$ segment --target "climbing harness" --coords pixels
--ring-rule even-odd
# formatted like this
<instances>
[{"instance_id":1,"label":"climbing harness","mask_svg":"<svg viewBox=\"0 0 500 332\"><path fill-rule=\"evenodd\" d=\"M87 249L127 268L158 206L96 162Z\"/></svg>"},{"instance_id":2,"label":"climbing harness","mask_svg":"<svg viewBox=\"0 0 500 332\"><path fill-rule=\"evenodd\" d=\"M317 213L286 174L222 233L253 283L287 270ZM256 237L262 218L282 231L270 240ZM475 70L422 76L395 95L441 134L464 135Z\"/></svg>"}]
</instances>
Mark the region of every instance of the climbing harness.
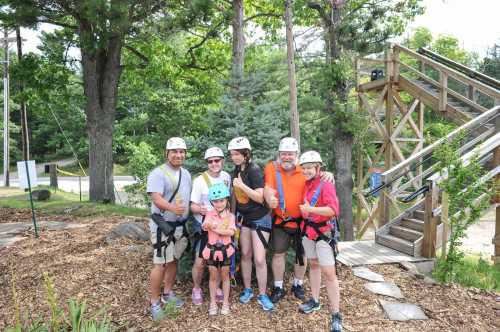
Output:
<instances>
[{"instance_id":1,"label":"climbing harness","mask_svg":"<svg viewBox=\"0 0 500 332\"><path fill-rule=\"evenodd\" d=\"M337 218L335 217L329 220L321 222L314 222L306 217L304 220L304 226L302 230L302 236L306 236L306 231L308 227L314 230L317 236L314 241L317 242L323 240L332 248L334 256L335 266L337 262L338 249L339 231ZM310 202L310 206L313 207L315 206L319 198L323 184L323 181L321 181L316 189ZM330 237L326 236L324 231L323 233L320 228L322 228L329 225L333 226L330 231L331 235ZM338 272L336 268L336 272L338 276Z\"/></svg>"},{"instance_id":2,"label":"climbing harness","mask_svg":"<svg viewBox=\"0 0 500 332\"><path fill-rule=\"evenodd\" d=\"M294 236L295 252L295 260L296 264L303 266L304 262L303 258L304 252L301 239L300 224L302 222L302 218L296 218L286 217L286 209L284 192L281 174L278 168L277 162L275 160L273 163L276 173L276 178L277 186L279 197L279 204L282 215L280 217L282 222L273 224L277 227L281 228L289 234ZM295 224L296 228L285 227L288 224Z\"/></svg>"}]
</instances>

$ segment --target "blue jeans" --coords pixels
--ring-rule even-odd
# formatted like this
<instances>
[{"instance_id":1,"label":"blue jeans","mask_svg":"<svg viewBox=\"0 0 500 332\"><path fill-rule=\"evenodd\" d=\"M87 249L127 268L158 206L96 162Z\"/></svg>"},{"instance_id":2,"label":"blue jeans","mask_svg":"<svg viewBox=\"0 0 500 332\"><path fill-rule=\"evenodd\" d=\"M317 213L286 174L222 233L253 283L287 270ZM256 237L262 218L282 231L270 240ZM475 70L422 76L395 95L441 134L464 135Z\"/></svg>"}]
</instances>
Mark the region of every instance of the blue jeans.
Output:
<instances>
[{"instance_id":1,"label":"blue jeans","mask_svg":"<svg viewBox=\"0 0 500 332\"><path fill-rule=\"evenodd\" d=\"M257 227L268 230L270 231L272 227L272 219L270 213L269 213L259 219L249 221L245 221L245 217L243 223L243 227L248 227L254 229Z\"/></svg>"}]
</instances>

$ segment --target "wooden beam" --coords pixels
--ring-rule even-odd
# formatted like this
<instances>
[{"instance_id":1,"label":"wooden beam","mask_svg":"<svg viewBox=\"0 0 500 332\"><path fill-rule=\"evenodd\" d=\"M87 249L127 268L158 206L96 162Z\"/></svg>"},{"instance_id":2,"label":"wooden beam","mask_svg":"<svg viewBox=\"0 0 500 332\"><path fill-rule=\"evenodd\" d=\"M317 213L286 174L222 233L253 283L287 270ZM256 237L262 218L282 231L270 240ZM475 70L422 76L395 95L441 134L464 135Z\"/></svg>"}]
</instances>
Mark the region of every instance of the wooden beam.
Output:
<instances>
[{"instance_id":1,"label":"wooden beam","mask_svg":"<svg viewBox=\"0 0 500 332\"><path fill-rule=\"evenodd\" d=\"M440 71L440 75L439 94L439 111L444 112L447 110L446 106L448 102L447 94L448 92L448 75L446 71Z\"/></svg>"},{"instance_id":2,"label":"wooden beam","mask_svg":"<svg viewBox=\"0 0 500 332\"><path fill-rule=\"evenodd\" d=\"M442 230L441 251L441 258L444 259L446 257L448 233L449 227L448 213L449 203L449 197L448 193L443 191L442 196L442 204L441 202L442 209L441 216Z\"/></svg>"},{"instance_id":3,"label":"wooden beam","mask_svg":"<svg viewBox=\"0 0 500 332\"><path fill-rule=\"evenodd\" d=\"M436 250L437 222L436 218L433 213L433 210L437 207L438 203L438 188L435 182L431 181L427 181L427 183L430 187L428 192L426 193L424 207L425 205L424 214L424 232L422 250L422 256L428 258L436 258Z\"/></svg>"}]
</instances>

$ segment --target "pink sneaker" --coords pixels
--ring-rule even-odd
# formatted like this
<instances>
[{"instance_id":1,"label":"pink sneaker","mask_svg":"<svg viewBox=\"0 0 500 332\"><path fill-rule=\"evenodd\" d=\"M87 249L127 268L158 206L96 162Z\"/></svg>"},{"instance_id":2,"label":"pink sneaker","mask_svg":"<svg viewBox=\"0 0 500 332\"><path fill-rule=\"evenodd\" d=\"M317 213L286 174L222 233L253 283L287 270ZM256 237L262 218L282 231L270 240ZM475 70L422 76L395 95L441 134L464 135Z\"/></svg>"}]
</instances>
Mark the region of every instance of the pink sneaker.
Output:
<instances>
[{"instance_id":1,"label":"pink sneaker","mask_svg":"<svg viewBox=\"0 0 500 332\"><path fill-rule=\"evenodd\" d=\"M192 303L195 305L200 305L203 303L203 299L202 292L200 288L193 288L192 291Z\"/></svg>"},{"instance_id":2,"label":"pink sneaker","mask_svg":"<svg viewBox=\"0 0 500 332\"><path fill-rule=\"evenodd\" d=\"M218 288L216 292L216 300L218 303L222 303L224 299L224 295L222 289Z\"/></svg>"}]
</instances>

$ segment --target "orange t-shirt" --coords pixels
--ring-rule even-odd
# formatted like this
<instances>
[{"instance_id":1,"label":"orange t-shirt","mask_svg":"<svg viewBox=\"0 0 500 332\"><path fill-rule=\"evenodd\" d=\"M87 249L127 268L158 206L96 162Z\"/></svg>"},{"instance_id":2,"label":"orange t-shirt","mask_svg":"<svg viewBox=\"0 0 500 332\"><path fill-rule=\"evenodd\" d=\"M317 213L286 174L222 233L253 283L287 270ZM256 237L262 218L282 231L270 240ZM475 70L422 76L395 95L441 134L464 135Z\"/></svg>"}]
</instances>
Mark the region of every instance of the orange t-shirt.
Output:
<instances>
[{"instance_id":1,"label":"orange t-shirt","mask_svg":"<svg viewBox=\"0 0 500 332\"><path fill-rule=\"evenodd\" d=\"M280 224L282 220L282 216L286 217L297 218L301 218L301 212L299 206L302 202L305 185L306 181L304 176L303 176L301 167L298 164L293 171L285 172L279 163L280 162L275 162L278 166L278 171L280 172L282 181L285 205L285 213L282 212L279 203L277 208L273 209L273 212L276 217L275 223ZM269 162L266 166L264 170L265 185L276 190L276 196L279 201L279 194L276 176L276 170L273 162ZM288 222L287 227L296 228L296 224Z\"/></svg>"}]
</instances>

